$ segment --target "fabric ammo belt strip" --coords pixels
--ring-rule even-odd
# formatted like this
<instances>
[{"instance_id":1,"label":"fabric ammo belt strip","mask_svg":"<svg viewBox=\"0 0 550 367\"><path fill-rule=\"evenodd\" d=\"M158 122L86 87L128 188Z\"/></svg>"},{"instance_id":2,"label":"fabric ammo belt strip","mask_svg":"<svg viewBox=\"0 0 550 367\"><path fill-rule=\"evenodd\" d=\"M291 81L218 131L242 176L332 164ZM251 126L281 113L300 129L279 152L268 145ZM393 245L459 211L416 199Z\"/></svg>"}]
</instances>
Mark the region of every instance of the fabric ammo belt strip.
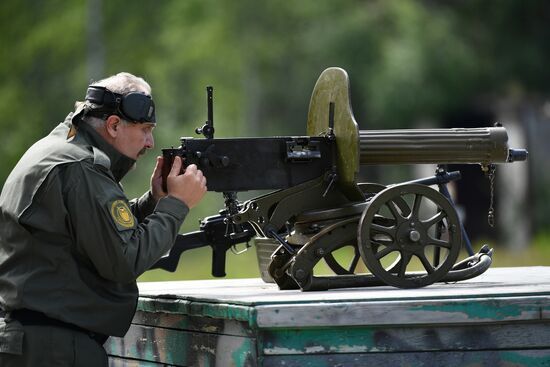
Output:
<instances>
[{"instance_id":1,"label":"fabric ammo belt strip","mask_svg":"<svg viewBox=\"0 0 550 367\"><path fill-rule=\"evenodd\" d=\"M5 317L14 319L18 321L23 325L34 325L53 326L70 329L82 332L86 334L101 345L107 340L108 336L90 331L75 325L51 318L40 312L26 309L19 309L9 312L5 312Z\"/></svg>"}]
</instances>

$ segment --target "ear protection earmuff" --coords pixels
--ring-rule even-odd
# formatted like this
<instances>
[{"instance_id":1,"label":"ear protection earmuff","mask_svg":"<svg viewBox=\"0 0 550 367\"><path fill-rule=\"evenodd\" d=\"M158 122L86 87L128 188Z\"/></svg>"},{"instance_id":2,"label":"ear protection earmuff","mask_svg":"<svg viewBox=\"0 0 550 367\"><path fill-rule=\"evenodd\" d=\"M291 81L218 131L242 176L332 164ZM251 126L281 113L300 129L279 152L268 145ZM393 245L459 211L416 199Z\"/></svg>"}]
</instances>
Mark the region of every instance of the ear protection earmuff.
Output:
<instances>
[{"instance_id":1,"label":"ear protection earmuff","mask_svg":"<svg viewBox=\"0 0 550 367\"><path fill-rule=\"evenodd\" d=\"M99 107L88 110L87 114L93 116L103 116L108 113L117 115L128 121L141 123L146 122L151 122L156 123L155 110L155 106L153 100L150 96L140 92L131 92L124 95L110 91L106 87L98 86L89 86L86 95L85 99Z\"/></svg>"}]
</instances>

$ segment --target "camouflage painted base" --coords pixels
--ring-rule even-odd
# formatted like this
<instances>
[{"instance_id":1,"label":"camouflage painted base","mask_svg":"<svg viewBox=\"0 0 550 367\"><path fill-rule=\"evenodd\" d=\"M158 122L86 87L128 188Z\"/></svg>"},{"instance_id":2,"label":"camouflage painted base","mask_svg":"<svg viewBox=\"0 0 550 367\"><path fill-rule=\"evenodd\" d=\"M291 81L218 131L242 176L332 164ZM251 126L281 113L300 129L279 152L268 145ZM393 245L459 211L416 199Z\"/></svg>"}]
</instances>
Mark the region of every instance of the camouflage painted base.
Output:
<instances>
[{"instance_id":1,"label":"camouflage painted base","mask_svg":"<svg viewBox=\"0 0 550 367\"><path fill-rule=\"evenodd\" d=\"M260 279L243 279L146 283L140 283L141 297L133 323L125 338L111 338L105 345L110 356L110 366L260 366L264 367L285 366L413 366L550 366L550 267L526 267L522 268L495 268L474 279L454 284L438 284L419 289L400 289L384 287L339 290L322 292L279 291L275 285L263 283Z\"/></svg>"}]
</instances>

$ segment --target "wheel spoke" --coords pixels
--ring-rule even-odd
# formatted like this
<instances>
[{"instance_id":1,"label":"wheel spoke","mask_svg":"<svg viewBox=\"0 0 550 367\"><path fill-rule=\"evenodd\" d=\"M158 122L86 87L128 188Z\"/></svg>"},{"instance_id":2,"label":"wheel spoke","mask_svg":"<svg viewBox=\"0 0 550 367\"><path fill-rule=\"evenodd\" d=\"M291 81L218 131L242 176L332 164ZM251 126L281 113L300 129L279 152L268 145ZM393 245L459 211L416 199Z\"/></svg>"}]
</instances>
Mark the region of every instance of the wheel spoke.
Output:
<instances>
[{"instance_id":1,"label":"wheel spoke","mask_svg":"<svg viewBox=\"0 0 550 367\"><path fill-rule=\"evenodd\" d=\"M406 269L411 259L411 255L412 254L408 253L401 252L401 257L402 257L400 265L400 268L398 273L398 277L402 278L406 277L405 276Z\"/></svg>"},{"instance_id":2,"label":"wheel spoke","mask_svg":"<svg viewBox=\"0 0 550 367\"><path fill-rule=\"evenodd\" d=\"M415 218L413 219L418 220L421 203L423 196L420 194L416 194L414 200L412 211L411 218Z\"/></svg>"},{"instance_id":3,"label":"wheel spoke","mask_svg":"<svg viewBox=\"0 0 550 367\"><path fill-rule=\"evenodd\" d=\"M443 240L431 238L429 238L428 245L432 245L449 249L452 247L451 243Z\"/></svg>"},{"instance_id":4,"label":"wheel spoke","mask_svg":"<svg viewBox=\"0 0 550 367\"><path fill-rule=\"evenodd\" d=\"M395 274L397 273L399 268L400 268L402 257L401 259L401 254L397 259L397 260L393 262L390 266L386 268L386 271L389 273Z\"/></svg>"},{"instance_id":5,"label":"wheel spoke","mask_svg":"<svg viewBox=\"0 0 550 367\"><path fill-rule=\"evenodd\" d=\"M430 262L428 260L424 254L421 254L417 255L428 274L429 274L433 273L435 269L434 268Z\"/></svg>"},{"instance_id":6,"label":"wheel spoke","mask_svg":"<svg viewBox=\"0 0 550 367\"><path fill-rule=\"evenodd\" d=\"M441 211L435 215L427 220L422 222L427 226L427 229L436 223L442 220L447 216L445 212Z\"/></svg>"},{"instance_id":7,"label":"wheel spoke","mask_svg":"<svg viewBox=\"0 0 550 367\"><path fill-rule=\"evenodd\" d=\"M445 227L445 225L443 221L440 221L436 223L435 230L435 239L441 239L442 237L443 231Z\"/></svg>"},{"instance_id":8,"label":"wheel spoke","mask_svg":"<svg viewBox=\"0 0 550 367\"><path fill-rule=\"evenodd\" d=\"M435 247L433 255L433 263L434 267L438 267L440 263L441 257L441 248L439 247Z\"/></svg>"},{"instance_id":9,"label":"wheel spoke","mask_svg":"<svg viewBox=\"0 0 550 367\"><path fill-rule=\"evenodd\" d=\"M403 218L407 218L409 217L411 213L411 208L410 210L409 206L405 200L401 197L396 197L396 198L391 201L399 208L399 209Z\"/></svg>"},{"instance_id":10,"label":"wheel spoke","mask_svg":"<svg viewBox=\"0 0 550 367\"><path fill-rule=\"evenodd\" d=\"M391 200L386 203L386 205L392 214L397 222L397 223L401 223L406 219L399 213L398 209L398 207L396 204L393 200Z\"/></svg>"},{"instance_id":11,"label":"wheel spoke","mask_svg":"<svg viewBox=\"0 0 550 367\"><path fill-rule=\"evenodd\" d=\"M390 238L379 238L370 241L376 242L379 246L391 246L394 242L394 240Z\"/></svg>"},{"instance_id":12,"label":"wheel spoke","mask_svg":"<svg viewBox=\"0 0 550 367\"><path fill-rule=\"evenodd\" d=\"M396 250L394 247L388 247L390 246L386 247L380 251L376 252L375 257L378 261L379 260L386 256L390 253Z\"/></svg>"},{"instance_id":13,"label":"wheel spoke","mask_svg":"<svg viewBox=\"0 0 550 367\"><path fill-rule=\"evenodd\" d=\"M380 246L389 247L391 247L394 243L394 241L390 239L371 239L370 244L371 242L372 253L377 253Z\"/></svg>"},{"instance_id":14,"label":"wheel spoke","mask_svg":"<svg viewBox=\"0 0 550 367\"><path fill-rule=\"evenodd\" d=\"M379 214L376 214L372 222L386 227L391 227L395 226L396 222L396 220L392 218L388 218L383 216Z\"/></svg>"},{"instance_id":15,"label":"wheel spoke","mask_svg":"<svg viewBox=\"0 0 550 367\"><path fill-rule=\"evenodd\" d=\"M378 224L372 223L370 227L370 230L376 233L381 233L386 234L392 237L395 231L395 228L393 227L386 227Z\"/></svg>"}]
</instances>

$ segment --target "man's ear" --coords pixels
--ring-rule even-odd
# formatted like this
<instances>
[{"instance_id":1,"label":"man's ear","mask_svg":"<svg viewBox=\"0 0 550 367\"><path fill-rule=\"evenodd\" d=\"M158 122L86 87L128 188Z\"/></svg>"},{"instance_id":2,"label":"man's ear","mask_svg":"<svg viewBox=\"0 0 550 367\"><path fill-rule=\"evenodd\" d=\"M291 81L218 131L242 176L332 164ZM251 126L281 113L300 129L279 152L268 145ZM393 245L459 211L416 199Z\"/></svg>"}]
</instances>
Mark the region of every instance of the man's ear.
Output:
<instances>
[{"instance_id":1,"label":"man's ear","mask_svg":"<svg viewBox=\"0 0 550 367\"><path fill-rule=\"evenodd\" d=\"M106 132L110 137L114 138L118 135L119 127L121 121L119 117L115 115L111 115L106 119L105 124L105 128Z\"/></svg>"}]
</instances>

